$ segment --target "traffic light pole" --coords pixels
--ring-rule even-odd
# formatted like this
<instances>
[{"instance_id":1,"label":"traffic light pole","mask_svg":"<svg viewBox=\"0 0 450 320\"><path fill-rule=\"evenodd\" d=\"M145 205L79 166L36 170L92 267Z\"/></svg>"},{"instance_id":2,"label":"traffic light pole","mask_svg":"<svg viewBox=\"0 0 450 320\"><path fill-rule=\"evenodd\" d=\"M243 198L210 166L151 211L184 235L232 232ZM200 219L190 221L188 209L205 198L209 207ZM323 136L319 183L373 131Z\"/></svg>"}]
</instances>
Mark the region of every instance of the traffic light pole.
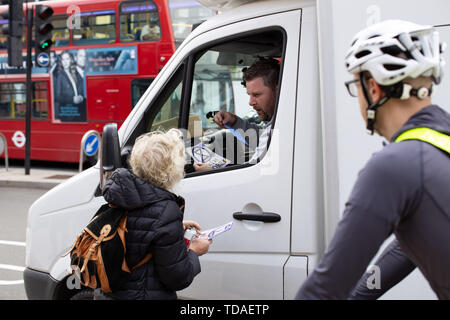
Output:
<instances>
[{"instance_id":1,"label":"traffic light pole","mask_svg":"<svg viewBox=\"0 0 450 320\"><path fill-rule=\"evenodd\" d=\"M30 175L30 159L31 127L32 100L32 80L31 76L32 72L32 39L33 15L33 7L27 7L26 15L27 21L27 47L26 64L27 68L26 77L26 125L25 134L26 138L25 151L25 175Z\"/></svg>"}]
</instances>

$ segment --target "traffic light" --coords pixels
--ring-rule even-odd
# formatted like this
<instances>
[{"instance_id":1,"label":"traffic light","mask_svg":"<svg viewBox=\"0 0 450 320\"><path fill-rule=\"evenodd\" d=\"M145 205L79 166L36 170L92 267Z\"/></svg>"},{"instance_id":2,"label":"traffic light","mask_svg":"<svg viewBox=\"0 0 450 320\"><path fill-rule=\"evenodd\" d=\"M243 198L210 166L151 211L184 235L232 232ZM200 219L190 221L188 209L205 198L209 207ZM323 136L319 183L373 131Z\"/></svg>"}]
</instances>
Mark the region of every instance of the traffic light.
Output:
<instances>
[{"instance_id":1,"label":"traffic light","mask_svg":"<svg viewBox=\"0 0 450 320\"><path fill-rule=\"evenodd\" d=\"M43 67L48 67L50 63L50 49L53 43L52 38L52 34L53 26L50 22L51 17L53 14L53 10L51 7L43 5L37 5L35 8L36 12L35 17L35 61L38 66Z\"/></svg>"},{"instance_id":2,"label":"traffic light","mask_svg":"<svg viewBox=\"0 0 450 320\"><path fill-rule=\"evenodd\" d=\"M1 14L4 19L8 19L8 25L4 25L2 29L2 33L8 36L8 64L11 66L21 67L23 64L22 51L24 47L23 45L22 38L24 34L24 30L25 18L23 11L23 0L1 0L2 4L8 4L8 10L6 10Z\"/></svg>"}]
</instances>

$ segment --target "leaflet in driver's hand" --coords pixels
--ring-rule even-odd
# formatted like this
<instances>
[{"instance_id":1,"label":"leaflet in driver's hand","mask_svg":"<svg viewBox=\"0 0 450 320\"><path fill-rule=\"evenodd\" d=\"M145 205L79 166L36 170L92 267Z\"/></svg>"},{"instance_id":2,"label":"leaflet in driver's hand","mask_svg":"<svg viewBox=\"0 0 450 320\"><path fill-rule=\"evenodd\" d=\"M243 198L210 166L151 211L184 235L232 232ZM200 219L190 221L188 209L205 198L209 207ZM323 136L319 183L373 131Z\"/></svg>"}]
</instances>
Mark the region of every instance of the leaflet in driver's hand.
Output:
<instances>
[{"instance_id":1,"label":"leaflet in driver's hand","mask_svg":"<svg viewBox=\"0 0 450 320\"><path fill-rule=\"evenodd\" d=\"M230 163L231 161L217 154L211 150L202 143L200 143L190 148L187 148L186 151L193 159L195 163L203 163L208 165L215 169L224 167Z\"/></svg>"}]
</instances>

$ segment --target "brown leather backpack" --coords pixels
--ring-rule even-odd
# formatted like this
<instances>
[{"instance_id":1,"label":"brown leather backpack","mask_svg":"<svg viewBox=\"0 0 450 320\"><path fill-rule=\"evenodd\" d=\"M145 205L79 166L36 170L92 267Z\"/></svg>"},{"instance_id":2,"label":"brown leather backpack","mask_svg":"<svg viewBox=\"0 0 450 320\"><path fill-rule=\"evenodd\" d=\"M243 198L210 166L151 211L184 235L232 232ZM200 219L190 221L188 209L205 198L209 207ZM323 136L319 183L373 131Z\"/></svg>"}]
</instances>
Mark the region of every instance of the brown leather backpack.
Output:
<instances>
[{"instance_id":1,"label":"brown leather backpack","mask_svg":"<svg viewBox=\"0 0 450 320\"><path fill-rule=\"evenodd\" d=\"M125 239L127 215L126 210L108 204L104 204L96 213L89 223L77 237L72 247L67 254L70 254L72 269L78 277L82 285L94 289L100 288L103 292L110 293L117 289L121 281L126 274L143 265L151 259L152 254L150 253L134 267L130 270L127 263L125 255L126 250Z\"/></svg>"}]
</instances>

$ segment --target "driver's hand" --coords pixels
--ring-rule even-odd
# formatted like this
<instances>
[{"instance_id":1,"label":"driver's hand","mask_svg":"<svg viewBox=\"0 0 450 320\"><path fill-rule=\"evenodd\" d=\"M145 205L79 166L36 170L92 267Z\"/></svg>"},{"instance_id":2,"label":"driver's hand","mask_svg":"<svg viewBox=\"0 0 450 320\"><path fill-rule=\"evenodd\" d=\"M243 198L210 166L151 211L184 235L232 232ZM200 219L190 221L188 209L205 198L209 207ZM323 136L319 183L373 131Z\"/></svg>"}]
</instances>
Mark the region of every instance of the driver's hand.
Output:
<instances>
[{"instance_id":1,"label":"driver's hand","mask_svg":"<svg viewBox=\"0 0 450 320\"><path fill-rule=\"evenodd\" d=\"M210 166L210 165L202 163L197 163L199 164L194 163L193 166L196 172L197 171L206 171L214 169Z\"/></svg>"},{"instance_id":2,"label":"driver's hand","mask_svg":"<svg viewBox=\"0 0 450 320\"><path fill-rule=\"evenodd\" d=\"M214 120L221 128L225 128L225 125L232 126L235 124L236 120L237 120L236 115L233 114L225 111L220 111L214 116Z\"/></svg>"}]
</instances>

